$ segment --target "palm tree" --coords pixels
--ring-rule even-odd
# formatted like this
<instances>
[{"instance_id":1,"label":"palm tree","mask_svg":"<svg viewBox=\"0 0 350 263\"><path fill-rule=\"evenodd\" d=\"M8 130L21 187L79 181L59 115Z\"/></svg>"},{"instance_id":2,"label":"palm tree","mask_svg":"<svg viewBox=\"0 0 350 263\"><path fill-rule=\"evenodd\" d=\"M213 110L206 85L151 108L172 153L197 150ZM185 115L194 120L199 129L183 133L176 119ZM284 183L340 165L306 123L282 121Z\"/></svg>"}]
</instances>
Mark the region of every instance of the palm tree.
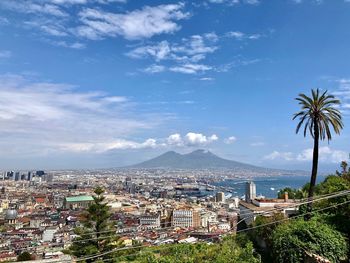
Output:
<instances>
[{"instance_id":1,"label":"palm tree","mask_svg":"<svg viewBox=\"0 0 350 263\"><path fill-rule=\"evenodd\" d=\"M322 93L320 93L319 89L315 90L311 90L312 95L309 97L304 94L300 94L296 99L301 107L301 111L293 115L293 120L298 118L299 122L296 128L296 133L298 133L302 126L304 126L303 130L304 138L309 133L314 140L313 155L312 170L308 195L309 201L313 199L317 175L319 152L319 141L327 139L328 143L332 138L331 127L336 134L340 134L341 129L343 128L342 117L340 112L337 108L338 104L339 106L341 102L332 95L328 94L327 90ZM312 202L309 202L307 208L308 213L307 219L311 217L310 213L312 210Z\"/></svg>"},{"instance_id":2,"label":"palm tree","mask_svg":"<svg viewBox=\"0 0 350 263\"><path fill-rule=\"evenodd\" d=\"M343 175L347 173L348 171L347 172L347 167L348 165L346 161L342 161L341 163L342 173Z\"/></svg>"}]
</instances>

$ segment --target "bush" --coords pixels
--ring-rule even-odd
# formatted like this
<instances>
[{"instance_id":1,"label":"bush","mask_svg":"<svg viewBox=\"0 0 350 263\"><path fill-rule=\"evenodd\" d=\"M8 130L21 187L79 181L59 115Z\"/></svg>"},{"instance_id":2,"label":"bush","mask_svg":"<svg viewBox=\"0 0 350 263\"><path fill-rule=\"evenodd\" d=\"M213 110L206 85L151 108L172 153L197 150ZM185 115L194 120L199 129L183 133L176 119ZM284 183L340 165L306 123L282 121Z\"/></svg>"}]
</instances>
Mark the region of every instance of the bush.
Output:
<instances>
[{"instance_id":1,"label":"bush","mask_svg":"<svg viewBox=\"0 0 350 263\"><path fill-rule=\"evenodd\" d=\"M299 220L278 226L274 232L272 237L273 251L276 261L280 263L295 263L304 262L306 251L326 258L332 262L339 262L345 259L347 254L347 244L345 238L337 231L325 224L315 221L317 220L308 221Z\"/></svg>"}]
</instances>

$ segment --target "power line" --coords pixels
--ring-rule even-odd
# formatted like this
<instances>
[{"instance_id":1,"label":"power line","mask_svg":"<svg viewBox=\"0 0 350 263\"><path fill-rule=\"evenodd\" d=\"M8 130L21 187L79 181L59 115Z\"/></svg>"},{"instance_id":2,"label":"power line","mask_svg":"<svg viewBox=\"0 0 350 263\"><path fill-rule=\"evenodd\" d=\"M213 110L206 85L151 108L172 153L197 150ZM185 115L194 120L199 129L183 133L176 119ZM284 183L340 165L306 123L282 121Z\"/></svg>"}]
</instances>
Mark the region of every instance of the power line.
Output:
<instances>
[{"instance_id":1,"label":"power line","mask_svg":"<svg viewBox=\"0 0 350 263\"><path fill-rule=\"evenodd\" d=\"M235 232L238 233L239 233L252 230L258 228L263 227L274 224L294 219L305 216L305 215L314 213L327 210L331 208L337 207L341 205L343 205L347 203L350 203L350 200L344 202L330 206L320 209L312 211L313 212L307 212L293 217L287 218L280 220L278 220L264 224L258 226L252 227L238 231ZM136 253L123 255L119 256L120 257L126 257L135 256L139 255L141 251ZM115 259L116 258L112 258L110 259L103 259L100 261L105 262ZM161 248L156 249L158 250L161 250L166 249L169 247L165 247ZM213 238L211 237L212 238L207 238L200 241L202 241L209 240ZM132 247L128 249L133 249Z\"/></svg>"},{"instance_id":2,"label":"power line","mask_svg":"<svg viewBox=\"0 0 350 263\"><path fill-rule=\"evenodd\" d=\"M350 200L342 203L329 206L325 208L316 210L295 216L296 217L287 218L280 220L253 227L237 231L235 232L238 233L246 231L247 231L258 228L258 227L262 227L280 222L281 222L296 218L317 212L322 211L335 207L348 203L350 203ZM89 259L91 259L104 256L112 253L115 252L131 249L134 249L146 247L148 246L142 245L140 246L139 246L124 248L115 249L98 254L82 258L79 258L76 260L77 262ZM314 200L310 201L308 202L313 202ZM211 238L213 237L209 238L207 239L213 239Z\"/></svg>"},{"instance_id":3,"label":"power line","mask_svg":"<svg viewBox=\"0 0 350 263\"><path fill-rule=\"evenodd\" d=\"M279 207L268 210L257 214L253 212L245 213L242 214L245 215L252 214L252 216L244 218L236 223L235 226L237 228L238 224L247 219L255 216L267 214L277 210L298 207L304 204L306 204L312 202L316 202L321 200L333 198L346 195L350 193L350 190L344 190L346 191L341 191L334 193L326 194L321 196L317 196L316 198L309 199L307 200L309 201L296 203L289 206L287 206L280 208ZM77 243L95 240L99 240L104 238L106 237L101 237L97 238L96 236L96 238L92 238L79 240L74 240L70 242L73 243ZM108 231L92 232L89 234L85 234L83 235L88 235L100 233L116 232L116 230L110 230ZM20 247L19 249L32 248L41 249L39 250L46 249L39 246L28 246L24 247ZM167 227L158 229L153 229L156 231L162 231L166 229L175 228L177 228L173 226L169 226L171 227ZM50 245L49 243L48 247L54 247L58 245ZM139 230L135 231L130 231L136 233L143 230ZM34 241L24 241L29 243ZM4 251L13 251L11 250L1 250ZM167 222L163 224L170 224ZM190 230L185 233L192 231ZM127 229L129 228L125 228L123 229ZM128 232L123 232L126 233Z\"/></svg>"},{"instance_id":4,"label":"power line","mask_svg":"<svg viewBox=\"0 0 350 263\"><path fill-rule=\"evenodd\" d=\"M328 199L324 197L332 196L339 197L334 195L338 195L340 196L344 195L347 195L350 191L350 190L343 190L345 191L340 191L338 192L321 195L318 196L314 198L309 198L299 199L302 200L308 200L305 202L300 202L286 206L280 208L278 207L268 210L266 210L262 213L259 214L262 214L272 212L278 210L297 207L307 203L319 201L324 199ZM117 230L107 230L106 231L92 232L79 235L82 236L95 234L102 233L106 233L117 232ZM255 212L247 212L245 213L239 213L239 216L250 214L254 215L255 217ZM141 229L139 230L132 230L129 232L137 232L146 231L148 230ZM176 228L173 226L169 226L171 227L167 227L159 229L153 229L156 230L160 230L170 228ZM162 225L160 226L169 224L171 222L164 222L159 224ZM119 231L123 230L127 230L130 228L120 228L122 229L118 229ZM129 233L127 232L120 232L123 233Z\"/></svg>"},{"instance_id":5,"label":"power line","mask_svg":"<svg viewBox=\"0 0 350 263\"><path fill-rule=\"evenodd\" d=\"M268 214L277 210L298 207L304 204L306 204L312 202L316 202L321 200L333 198L346 195L350 193L350 190L344 190L346 191L341 191L323 195L315 197L317 198L308 199L308 201L303 202L299 202L291 205L280 208L279 207L264 211L265 212L259 213L251 212L240 214L240 216L242 215L246 215L251 214L251 216L246 217L237 222L234 227L236 227L242 222L248 219L259 215L263 215ZM72 243L80 243L88 241L99 240L106 238L104 237L95 237L93 238L83 239L79 240L75 240L69 241ZM107 230L109 231L90 232L92 233L82 234L85 235L90 235L100 233L105 233L116 232L116 230ZM159 233L164 233L160 231L162 231L166 229L171 229L171 228L175 229L177 227L171 226L170 227L166 227L158 229L157 229L152 230L155 231ZM30 248L39 248L41 247L33 246L28 246L26 247L22 247L19 249ZM140 230L133 231L127 232L122 232L125 233L137 233L141 231L142 231L142 229ZM34 241L25 241L21 243L27 242L30 243ZM53 247L56 245L48 245ZM163 224L170 224L167 222ZM185 233L192 231L190 230ZM123 228L126 229L130 229L128 228ZM10 251L12 250L8 250L6 251Z\"/></svg>"}]
</instances>

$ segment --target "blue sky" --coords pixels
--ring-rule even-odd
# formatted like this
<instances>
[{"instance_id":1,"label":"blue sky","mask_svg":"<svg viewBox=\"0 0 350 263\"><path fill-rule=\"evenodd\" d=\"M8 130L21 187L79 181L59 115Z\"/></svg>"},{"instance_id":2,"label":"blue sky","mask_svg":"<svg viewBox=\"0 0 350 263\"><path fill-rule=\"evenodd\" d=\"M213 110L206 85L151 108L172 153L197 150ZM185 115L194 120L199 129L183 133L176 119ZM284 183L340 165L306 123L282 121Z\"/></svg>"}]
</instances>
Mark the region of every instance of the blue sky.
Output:
<instances>
[{"instance_id":1,"label":"blue sky","mask_svg":"<svg viewBox=\"0 0 350 263\"><path fill-rule=\"evenodd\" d=\"M294 133L296 124L290 119L298 107L294 99L300 92L309 93L311 88L328 89L342 100L345 128L330 144L322 143L320 168L325 171L335 169L340 161L347 158L349 150L350 69L350 2L343 0L229 0L173 1L109 0L17 0L1 0L0 5L0 163L1 169L28 168L89 168L122 166L142 161L169 150L185 153L198 148L208 149L223 157L267 167L309 169L312 141Z\"/></svg>"}]
</instances>

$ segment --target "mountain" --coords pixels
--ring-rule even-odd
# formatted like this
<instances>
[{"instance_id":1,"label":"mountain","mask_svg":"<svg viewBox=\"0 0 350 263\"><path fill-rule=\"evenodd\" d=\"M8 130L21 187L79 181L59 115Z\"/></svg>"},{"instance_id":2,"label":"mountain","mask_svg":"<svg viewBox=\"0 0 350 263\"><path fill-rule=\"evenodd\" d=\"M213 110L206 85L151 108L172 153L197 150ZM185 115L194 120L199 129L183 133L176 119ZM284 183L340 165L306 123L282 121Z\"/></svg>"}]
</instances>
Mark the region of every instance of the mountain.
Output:
<instances>
[{"instance_id":1,"label":"mountain","mask_svg":"<svg viewBox=\"0 0 350 263\"><path fill-rule=\"evenodd\" d=\"M245 171L256 172L260 173L261 172L277 171L277 170L259 167L231 160L221 158L214 154L209 151L203 150L197 150L187 154L181 154L171 151L165 153L159 156L144 162L132 166L129 168L157 168L180 169L227 169Z\"/></svg>"}]
</instances>

